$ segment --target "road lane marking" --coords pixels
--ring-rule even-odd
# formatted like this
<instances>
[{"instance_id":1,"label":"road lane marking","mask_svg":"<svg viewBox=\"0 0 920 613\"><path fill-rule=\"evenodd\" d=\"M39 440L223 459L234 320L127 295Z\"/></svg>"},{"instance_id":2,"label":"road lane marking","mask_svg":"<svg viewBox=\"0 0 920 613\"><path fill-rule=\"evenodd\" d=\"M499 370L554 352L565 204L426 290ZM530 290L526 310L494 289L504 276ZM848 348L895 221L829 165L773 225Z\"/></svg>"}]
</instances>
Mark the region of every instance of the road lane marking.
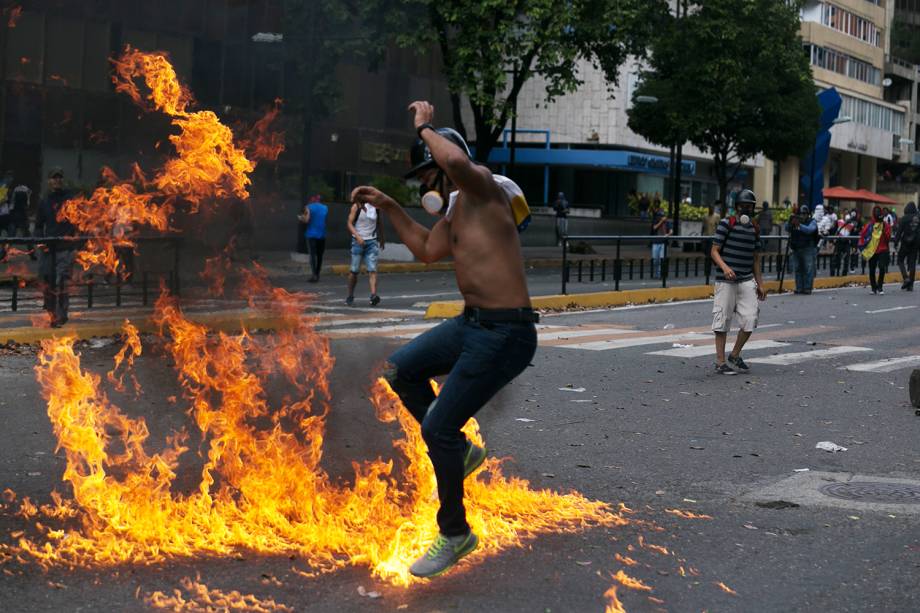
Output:
<instances>
[{"instance_id":1,"label":"road lane marking","mask_svg":"<svg viewBox=\"0 0 920 613\"><path fill-rule=\"evenodd\" d=\"M840 346L827 349L822 349L804 352L799 352L773 355L768 357L750 358L745 361L753 363L784 366L796 364L809 361L827 359L846 354L860 352L872 351L872 348L849 346Z\"/></svg>"},{"instance_id":2,"label":"road lane marking","mask_svg":"<svg viewBox=\"0 0 920 613\"><path fill-rule=\"evenodd\" d=\"M657 355L681 358L692 358L716 354L714 344L711 343L706 345L701 345L690 347L685 347L649 352L645 355ZM744 352L761 349L778 348L788 347L789 343L773 341L774 340L755 340L747 343L744 347Z\"/></svg>"},{"instance_id":3,"label":"road lane marking","mask_svg":"<svg viewBox=\"0 0 920 613\"><path fill-rule=\"evenodd\" d=\"M539 333L539 340L543 341L558 340L565 340L570 338L574 338L590 336L606 336L611 335L634 334L641 332L633 329L613 328L598 328L596 329L585 329L555 330L551 332L543 333Z\"/></svg>"},{"instance_id":4,"label":"road lane marking","mask_svg":"<svg viewBox=\"0 0 920 613\"><path fill-rule=\"evenodd\" d=\"M918 307L915 305L910 306L901 306L882 309L872 310L866 310L865 313L868 314L875 314L891 312L904 310L914 309Z\"/></svg>"},{"instance_id":5,"label":"road lane marking","mask_svg":"<svg viewBox=\"0 0 920 613\"><path fill-rule=\"evenodd\" d=\"M862 372L884 373L915 366L920 366L920 354L911 356L888 358L872 362L857 363L839 368L842 370Z\"/></svg>"},{"instance_id":6,"label":"road lane marking","mask_svg":"<svg viewBox=\"0 0 920 613\"><path fill-rule=\"evenodd\" d=\"M555 345L557 347L564 348L597 351L614 350L646 345L671 343L690 340L701 340L711 338L711 334L696 332L689 332L689 333L655 336L634 337L579 343Z\"/></svg>"},{"instance_id":7,"label":"road lane marking","mask_svg":"<svg viewBox=\"0 0 920 613\"><path fill-rule=\"evenodd\" d=\"M331 337L362 336L387 336L392 333L415 332L420 332L435 327L440 322L434 323L427 323L421 322L412 324L396 325L367 326L324 331L324 335Z\"/></svg>"},{"instance_id":8,"label":"road lane marking","mask_svg":"<svg viewBox=\"0 0 920 613\"><path fill-rule=\"evenodd\" d=\"M397 322L406 322L406 317L381 317L379 318L361 318L320 320L315 326L317 329L321 329L344 326L350 326L356 324L377 324ZM351 330L365 329L371 331L380 329L382 327L378 326L370 328L356 328ZM416 322L415 326L421 325Z\"/></svg>"}]
</instances>

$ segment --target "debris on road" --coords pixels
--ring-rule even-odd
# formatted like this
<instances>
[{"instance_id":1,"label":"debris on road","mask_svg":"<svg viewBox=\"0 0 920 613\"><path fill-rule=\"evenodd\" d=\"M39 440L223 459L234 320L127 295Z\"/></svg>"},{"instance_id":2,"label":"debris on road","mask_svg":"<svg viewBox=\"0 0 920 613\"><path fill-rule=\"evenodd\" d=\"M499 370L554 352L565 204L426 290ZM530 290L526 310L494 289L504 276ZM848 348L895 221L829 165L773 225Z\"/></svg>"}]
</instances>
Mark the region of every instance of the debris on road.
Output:
<instances>
[{"instance_id":1,"label":"debris on road","mask_svg":"<svg viewBox=\"0 0 920 613\"><path fill-rule=\"evenodd\" d=\"M382 597L382 593L375 591L367 591L363 586L359 585L357 589L357 592L360 596L365 597L372 599L377 599Z\"/></svg>"},{"instance_id":2,"label":"debris on road","mask_svg":"<svg viewBox=\"0 0 920 613\"><path fill-rule=\"evenodd\" d=\"M558 388L560 392L561 391L571 392L578 393L583 393L587 389L583 387L574 387L570 384L566 386Z\"/></svg>"},{"instance_id":3,"label":"debris on road","mask_svg":"<svg viewBox=\"0 0 920 613\"><path fill-rule=\"evenodd\" d=\"M715 583L715 585L725 592L729 594L737 596L738 594L736 591L729 587L725 584L720 581Z\"/></svg>"},{"instance_id":4,"label":"debris on road","mask_svg":"<svg viewBox=\"0 0 920 613\"><path fill-rule=\"evenodd\" d=\"M816 448L822 450L832 453L848 451L846 450L848 449L830 441L824 441L817 443Z\"/></svg>"},{"instance_id":5,"label":"debris on road","mask_svg":"<svg viewBox=\"0 0 920 613\"><path fill-rule=\"evenodd\" d=\"M516 418L516 422L517 421L528 423L534 422L537 421L529 418Z\"/></svg>"}]
</instances>

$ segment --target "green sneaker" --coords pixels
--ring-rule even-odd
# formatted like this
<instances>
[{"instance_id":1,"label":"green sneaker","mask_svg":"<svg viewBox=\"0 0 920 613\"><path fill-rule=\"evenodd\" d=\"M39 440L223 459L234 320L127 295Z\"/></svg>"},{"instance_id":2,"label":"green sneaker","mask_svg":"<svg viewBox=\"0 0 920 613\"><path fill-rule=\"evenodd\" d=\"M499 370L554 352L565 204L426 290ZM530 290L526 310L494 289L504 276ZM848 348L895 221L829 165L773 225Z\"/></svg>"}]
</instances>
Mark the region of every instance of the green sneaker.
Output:
<instances>
[{"instance_id":1,"label":"green sneaker","mask_svg":"<svg viewBox=\"0 0 920 613\"><path fill-rule=\"evenodd\" d=\"M476 446L469 441L467 441L467 447L464 456L464 479L477 469L484 461L487 455L487 450L483 447Z\"/></svg>"},{"instance_id":2,"label":"green sneaker","mask_svg":"<svg viewBox=\"0 0 920 613\"><path fill-rule=\"evenodd\" d=\"M478 544L478 538L471 530L468 534L454 537L446 537L440 533L424 555L411 565L409 570L412 575L423 578L430 578L438 576L448 571L462 558L475 550Z\"/></svg>"}]
</instances>

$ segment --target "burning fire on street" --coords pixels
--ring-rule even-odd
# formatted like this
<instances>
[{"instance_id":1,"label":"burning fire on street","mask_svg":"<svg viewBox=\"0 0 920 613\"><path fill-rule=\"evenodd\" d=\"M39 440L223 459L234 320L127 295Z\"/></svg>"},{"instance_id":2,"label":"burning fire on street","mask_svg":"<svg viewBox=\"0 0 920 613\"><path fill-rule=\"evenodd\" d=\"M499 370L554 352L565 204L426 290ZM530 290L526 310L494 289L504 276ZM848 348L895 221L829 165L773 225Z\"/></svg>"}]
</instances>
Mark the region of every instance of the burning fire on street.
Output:
<instances>
[{"instance_id":1,"label":"burning fire on street","mask_svg":"<svg viewBox=\"0 0 920 613\"><path fill-rule=\"evenodd\" d=\"M38 505L7 490L5 499L31 526L0 548L2 558L45 568L104 568L122 564L154 565L169 559L232 555L244 551L267 555L294 555L315 569L332 570L352 565L367 567L374 577L402 587L413 581L406 569L435 536L436 482L418 426L382 378L370 383L370 401L378 420L402 430L394 443L396 460L354 460L351 480L335 480L322 468L326 419L333 406L328 381L335 362L327 341L302 314L310 298L273 287L259 269L247 273L241 287L249 301L269 309L284 322L273 334L216 334L186 318L177 302L166 294L157 301L154 319L160 330L157 340L173 368L189 423L155 450L144 418L131 416L111 398L108 388L146 394L133 375L134 362L146 351L134 326L125 321L123 346L107 376L86 370L71 335L44 341L35 369L59 451L66 457L67 494L52 492L50 503ZM175 152L156 173L148 174L137 165L126 180L106 170L103 187L66 203L62 214L83 233L113 238L90 242L78 257L81 265L117 268L117 247L133 245L124 228L167 230L179 204L194 212L207 203L230 197L246 199L256 158L276 158L283 145L262 121L238 141L211 111L191 111L192 95L180 84L166 56L129 50L114 63L116 88L147 109L167 114L178 131L168 137ZM504 474L501 460L489 459L467 483L468 520L483 541L474 563L543 533L580 531L590 526L622 526L631 522L624 514L574 492L564 494L532 488L526 480ZM175 604L181 599L224 599L202 583L188 580L183 593L150 595L148 603ZM194 489L177 487L176 478L182 462L195 454L190 440L196 440L203 464ZM282 401L270 400L267 386L281 382L289 391ZM465 431L475 441L482 442L476 422L471 420Z\"/></svg>"}]
</instances>

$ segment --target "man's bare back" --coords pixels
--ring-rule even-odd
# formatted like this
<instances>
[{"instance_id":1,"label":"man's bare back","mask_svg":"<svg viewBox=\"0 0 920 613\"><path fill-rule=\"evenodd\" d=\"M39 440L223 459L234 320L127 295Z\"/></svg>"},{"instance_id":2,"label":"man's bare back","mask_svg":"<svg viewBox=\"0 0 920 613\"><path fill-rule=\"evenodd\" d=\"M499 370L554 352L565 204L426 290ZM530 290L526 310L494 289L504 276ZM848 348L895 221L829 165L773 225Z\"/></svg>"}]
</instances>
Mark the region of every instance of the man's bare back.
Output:
<instances>
[{"instance_id":1,"label":"man's bare back","mask_svg":"<svg viewBox=\"0 0 920 613\"><path fill-rule=\"evenodd\" d=\"M373 187L361 185L352 192L352 202L369 202L384 212L406 246L422 262L435 262L451 255L454 259L457 284L467 306L494 309L531 307L519 237L508 198L487 168L475 163L456 144L436 133L428 122L433 118L434 107L426 102L416 102L409 106L415 114L415 126L427 139L433 166L416 173L423 185L437 187L443 200L447 200L451 191L458 191L456 201L444 217L430 230L414 221L393 199Z\"/></svg>"}]
</instances>

